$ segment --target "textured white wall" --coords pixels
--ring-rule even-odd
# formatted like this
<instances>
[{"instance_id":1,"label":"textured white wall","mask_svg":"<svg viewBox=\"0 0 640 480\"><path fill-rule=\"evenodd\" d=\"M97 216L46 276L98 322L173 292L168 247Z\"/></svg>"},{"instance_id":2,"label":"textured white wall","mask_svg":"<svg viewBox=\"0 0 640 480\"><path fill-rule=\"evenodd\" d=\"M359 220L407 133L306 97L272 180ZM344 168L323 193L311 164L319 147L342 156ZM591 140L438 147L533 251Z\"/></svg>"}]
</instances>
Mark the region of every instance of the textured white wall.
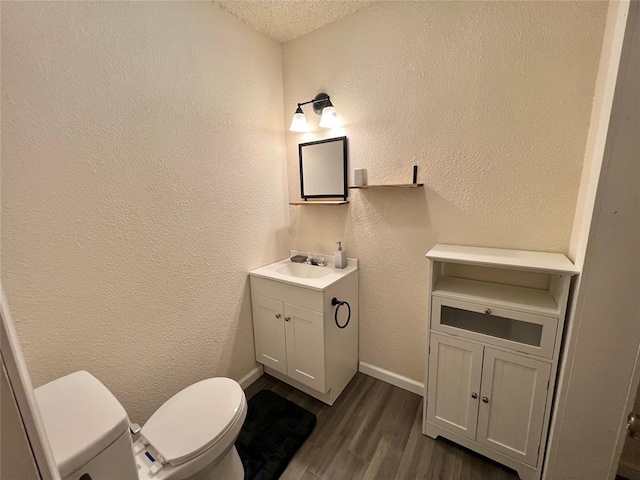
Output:
<instances>
[{"instance_id":1,"label":"textured white wall","mask_svg":"<svg viewBox=\"0 0 640 480\"><path fill-rule=\"evenodd\" d=\"M436 242L563 252L568 252L607 7L603 2L381 2L283 45L285 113L288 122L297 102L313 98L320 90L329 93L344 123L343 130L329 132L318 129L310 134L286 133L290 198L299 198L297 143L344 133L349 137L350 169L368 168L369 183L409 183L414 163L426 188L417 190L351 191L348 207L291 207L292 248L332 253L335 240L343 239L348 254L360 259L360 356L363 361L423 382L426 343L428 265L424 255ZM306 107L310 124L317 126L318 118Z\"/></svg>"},{"instance_id":2,"label":"textured white wall","mask_svg":"<svg viewBox=\"0 0 640 480\"><path fill-rule=\"evenodd\" d=\"M281 47L212 4L204 2L2 2L2 279L35 387L79 368L91 371L115 393L134 421L144 421L167 397L199 379L222 374L238 379L255 367L247 270L287 256L288 246L287 180L283 128Z\"/></svg>"}]
</instances>

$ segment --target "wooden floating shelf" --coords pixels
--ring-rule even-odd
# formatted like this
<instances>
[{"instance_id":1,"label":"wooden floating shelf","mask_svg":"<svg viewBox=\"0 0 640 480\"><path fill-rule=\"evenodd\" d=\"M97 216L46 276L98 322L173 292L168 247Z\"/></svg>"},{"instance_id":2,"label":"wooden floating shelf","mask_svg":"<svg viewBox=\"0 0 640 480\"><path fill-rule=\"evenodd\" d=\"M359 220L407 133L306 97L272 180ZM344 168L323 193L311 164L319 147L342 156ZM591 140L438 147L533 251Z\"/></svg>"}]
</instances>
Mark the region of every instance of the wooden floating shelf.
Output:
<instances>
[{"instance_id":1,"label":"wooden floating shelf","mask_svg":"<svg viewBox=\"0 0 640 480\"><path fill-rule=\"evenodd\" d=\"M373 185L354 185L347 187L353 189L364 189L387 188L421 188L425 185L422 183L412 183L408 184L395 184Z\"/></svg>"},{"instance_id":2,"label":"wooden floating shelf","mask_svg":"<svg viewBox=\"0 0 640 480\"><path fill-rule=\"evenodd\" d=\"M326 200L324 201L299 201L289 202L289 205L341 205L349 203L348 200Z\"/></svg>"}]
</instances>

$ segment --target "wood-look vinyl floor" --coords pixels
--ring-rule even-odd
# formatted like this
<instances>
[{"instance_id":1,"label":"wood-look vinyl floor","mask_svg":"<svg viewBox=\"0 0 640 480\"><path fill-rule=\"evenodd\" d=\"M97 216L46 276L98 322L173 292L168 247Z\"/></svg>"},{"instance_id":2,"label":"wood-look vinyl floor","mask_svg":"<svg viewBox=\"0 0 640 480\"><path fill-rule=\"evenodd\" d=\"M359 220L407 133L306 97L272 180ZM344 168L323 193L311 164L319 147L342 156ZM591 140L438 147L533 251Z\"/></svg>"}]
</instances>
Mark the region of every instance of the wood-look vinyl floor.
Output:
<instances>
[{"instance_id":1,"label":"wood-look vinyl floor","mask_svg":"<svg viewBox=\"0 0 640 480\"><path fill-rule=\"evenodd\" d=\"M313 432L291 461L281 479L286 480L352 480L365 479L388 480L422 479L429 480L516 480L519 476L515 472L444 439L434 440L421 434L422 410L422 397L360 373L358 373L332 407L321 402L266 374L246 390L247 399L262 390L272 390L317 415L317 424Z\"/></svg>"}]
</instances>

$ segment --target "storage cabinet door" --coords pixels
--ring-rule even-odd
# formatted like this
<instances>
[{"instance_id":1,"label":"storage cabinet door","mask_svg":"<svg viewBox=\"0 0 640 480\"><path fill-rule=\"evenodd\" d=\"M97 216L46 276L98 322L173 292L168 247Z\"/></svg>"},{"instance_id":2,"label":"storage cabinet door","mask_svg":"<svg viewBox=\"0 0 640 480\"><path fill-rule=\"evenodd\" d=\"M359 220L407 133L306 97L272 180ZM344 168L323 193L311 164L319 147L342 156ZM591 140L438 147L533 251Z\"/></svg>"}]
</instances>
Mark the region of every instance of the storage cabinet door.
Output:
<instances>
[{"instance_id":1,"label":"storage cabinet door","mask_svg":"<svg viewBox=\"0 0 640 480\"><path fill-rule=\"evenodd\" d=\"M432 333L430 343L428 389L427 420L470 439L475 440L483 353L483 346L478 344L466 341Z\"/></svg>"},{"instance_id":2,"label":"storage cabinet door","mask_svg":"<svg viewBox=\"0 0 640 480\"><path fill-rule=\"evenodd\" d=\"M519 355L498 351L486 346L484 354L484 359L480 408L478 423L477 442L531 465L536 466L545 410L548 384L551 368L550 364Z\"/></svg>"},{"instance_id":3,"label":"storage cabinet door","mask_svg":"<svg viewBox=\"0 0 640 480\"><path fill-rule=\"evenodd\" d=\"M433 296L432 301L432 328L447 334L465 337L480 342L552 359L554 350L558 319L541 315L537 315L499 307L487 304L483 305L455 299Z\"/></svg>"},{"instance_id":4,"label":"storage cabinet door","mask_svg":"<svg viewBox=\"0 0 640 480\"><path fill-rule=\"evenodd\" d=\"M254 330L256 357L256 361L274 369L283 374L287 375L287 363L285 343L285 326L283 306L282 302L258 295L253 294L252 297L252 303Z\"/></svg>"},{"instance_id":5,"label":"storage cabinet door","mask_svg":"<svg viewBox=\"0 0 640 480\"><path fill-rule=\"evenodd\" d=\"M321 392L326 392L325 383L325 368L323 314L285 303L284 309L285 313L286 341L287 349L287 372L288 376L304 384Z\"/></svg>"}]
</instances>

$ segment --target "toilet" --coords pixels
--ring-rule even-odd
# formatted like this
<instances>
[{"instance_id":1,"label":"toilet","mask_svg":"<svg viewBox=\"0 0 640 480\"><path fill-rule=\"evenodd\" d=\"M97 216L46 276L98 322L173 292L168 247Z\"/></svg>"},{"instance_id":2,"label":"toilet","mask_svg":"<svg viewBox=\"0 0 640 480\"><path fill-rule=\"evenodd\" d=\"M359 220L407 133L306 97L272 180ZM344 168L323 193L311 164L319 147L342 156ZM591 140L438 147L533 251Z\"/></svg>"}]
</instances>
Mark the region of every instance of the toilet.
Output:
<instances>
[{"instance_id":1,"label":"toilet","mask_svg":"<svg viewBox=\"0 0 640 480\"><path fill-rule=\"evenodd\" d=\"M189 480L244 479L244 469L234 445L246 416L247 406L245 395L239 384L228 378L210 378L196 383L182 390L166 401L149 419L139 433L132 434L127 413L110 391L98 380L87 371L79 371L53 381L35 389L35 395L47 435L62 480Z\"/></svg>"}]
</instances>

